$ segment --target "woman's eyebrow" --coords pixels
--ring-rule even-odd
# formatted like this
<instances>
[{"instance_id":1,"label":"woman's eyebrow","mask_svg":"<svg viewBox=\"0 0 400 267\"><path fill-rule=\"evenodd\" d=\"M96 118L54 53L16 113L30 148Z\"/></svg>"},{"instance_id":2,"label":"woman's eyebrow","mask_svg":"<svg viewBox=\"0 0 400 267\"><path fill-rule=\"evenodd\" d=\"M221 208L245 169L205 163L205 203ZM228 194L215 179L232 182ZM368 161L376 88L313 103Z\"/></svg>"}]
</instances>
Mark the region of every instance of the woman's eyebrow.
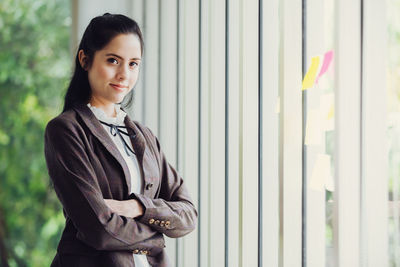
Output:
<instances>
[{"instance_id":1,"label":"woman's eyebrow","mask_svg":"<svg viewBox=\"0 0 400 267\"><path fill-rule=\"evenodd\" d=\"M116 57L120 59L124 59L122 57L113 53L109 53L105 55L108 56L112 56ZM132 58L129 60L141 60L141 58Z\"/></svg>"}]
</instances>

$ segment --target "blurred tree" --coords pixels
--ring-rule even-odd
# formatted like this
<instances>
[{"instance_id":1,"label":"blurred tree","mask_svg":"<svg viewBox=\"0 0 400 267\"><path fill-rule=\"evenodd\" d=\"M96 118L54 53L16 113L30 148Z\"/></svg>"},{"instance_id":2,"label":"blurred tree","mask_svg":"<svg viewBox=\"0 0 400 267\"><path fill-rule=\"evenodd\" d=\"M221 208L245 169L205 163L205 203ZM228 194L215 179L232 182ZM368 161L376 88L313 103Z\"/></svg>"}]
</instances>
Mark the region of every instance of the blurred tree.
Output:
<instances>
[{"instance_id":1,"label":"blurred tree","mask_svg":"<svg viewBox=\"0 0 400 267\"><path fill-rule=\"evenodd\" d=\"M71 18L70 13L70 0L0 0L0 169L0 266L49 266L54 255L64 224L62 209L50 184L43 153L44 149L44 129L48 121L61 111L62 100L70 74L71 58L69 50L69 43Z\"/></svg>"}]
</instances>

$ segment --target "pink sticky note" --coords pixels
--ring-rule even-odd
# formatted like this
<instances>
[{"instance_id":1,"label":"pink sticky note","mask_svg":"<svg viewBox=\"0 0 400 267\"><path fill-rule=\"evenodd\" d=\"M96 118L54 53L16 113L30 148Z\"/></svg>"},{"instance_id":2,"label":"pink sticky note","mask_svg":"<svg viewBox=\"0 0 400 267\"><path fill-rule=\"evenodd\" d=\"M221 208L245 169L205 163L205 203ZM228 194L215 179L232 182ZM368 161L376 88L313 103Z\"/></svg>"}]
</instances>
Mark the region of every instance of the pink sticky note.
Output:
<instances>
[{"instance_id":1,"label":"pink sticky note","mask_svg":"<svg viewBox=\"0 0 400 267\"><path fill-rule=\"evenodd\" d=\"M319 79L328 69L333 58L334 53L333 50L327 51L324 55L323 63L320 71L316 79L316 83L318 83Z\"/></svg>"}]
</instances>

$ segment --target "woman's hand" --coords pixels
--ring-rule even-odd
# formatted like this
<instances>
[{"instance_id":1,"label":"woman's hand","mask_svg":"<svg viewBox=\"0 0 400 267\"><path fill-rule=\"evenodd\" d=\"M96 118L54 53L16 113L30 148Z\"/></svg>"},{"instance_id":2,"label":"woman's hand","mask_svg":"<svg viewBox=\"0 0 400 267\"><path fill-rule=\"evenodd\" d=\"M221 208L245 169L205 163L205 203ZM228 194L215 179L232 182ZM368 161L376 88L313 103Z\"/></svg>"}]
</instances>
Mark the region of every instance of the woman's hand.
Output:
<instances>
[{"instance_id":1,"label":"woman's hand","mask_svg":"<svg viewBox=\"0 0 400 267\"><path fill-rule=\"evenodd\" d=\"M127 217L135 218L139 216L143 215L144 209L141 203L135 199L126 200L120 201L112 199L104 199L106 204L111 210L119 215L121 215Z\"/></svg>"}]
</instances>

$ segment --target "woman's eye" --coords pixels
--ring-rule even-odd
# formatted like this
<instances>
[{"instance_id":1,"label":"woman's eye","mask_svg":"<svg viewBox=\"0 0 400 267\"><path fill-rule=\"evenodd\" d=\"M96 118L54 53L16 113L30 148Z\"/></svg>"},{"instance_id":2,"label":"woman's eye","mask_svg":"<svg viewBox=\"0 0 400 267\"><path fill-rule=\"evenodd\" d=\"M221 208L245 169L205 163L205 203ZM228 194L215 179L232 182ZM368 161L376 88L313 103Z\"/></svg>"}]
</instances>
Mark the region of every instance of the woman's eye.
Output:
<instances>
[{"instance_id":1,"label":"woman's eye","mask_svg":"<svg viewBox=\"0 0 400 267\"><path fill-rule=\"evenodd\" d=\"M119 63L118 62L115 58L110 58L109 57L108 62L115 64Z\"/></svg>"},{"instance_id":2,"label":"woman's eye","mask_svg":"<svg viewBox=\"0 0 400 267\"><path fill-rule=\"evenodd\" d=\"M131 62L130 65L130 67L135 67L139 65L135 62Z\"/></svg>"}]
</instances>

